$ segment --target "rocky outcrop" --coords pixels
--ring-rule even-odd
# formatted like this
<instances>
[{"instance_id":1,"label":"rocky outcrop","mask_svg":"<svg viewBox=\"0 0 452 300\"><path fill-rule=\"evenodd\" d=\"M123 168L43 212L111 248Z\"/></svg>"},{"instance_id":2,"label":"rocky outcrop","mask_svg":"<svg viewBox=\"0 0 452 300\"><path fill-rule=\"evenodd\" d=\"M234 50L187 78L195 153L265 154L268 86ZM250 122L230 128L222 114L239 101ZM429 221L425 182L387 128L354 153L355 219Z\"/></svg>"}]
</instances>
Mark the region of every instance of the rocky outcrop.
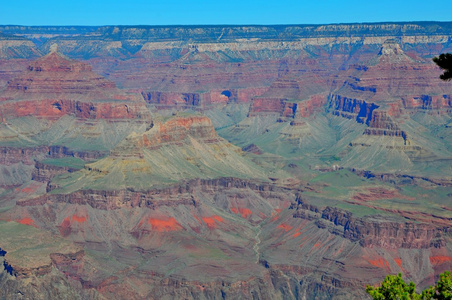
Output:
<instances>
[{"instance_id":1,"label":"rocky outcrop","mask_svg":"<svg viewBox=\"0 0 452 300\"><path fill-rule=\"evenodd\" d=\"M117 209L125 207L148 207L155 209L161 206L173 206L184 205L195 206L199 205L198 201L191 195L197 190L208 192L231 189L249 189L258 193L262 193L281 192L289 189L273 184L265 182L257 182L253 180L248 180L236 178L228 178L225 177L216 179L199 179L188 181L182 184L168 187L163 189L153 189L146 191L134 191L133 189L108 191L82 190L69 194L49 194L36 198L18 201L16 205L23 206L38 206L47 203L68 203L84 205L89 205L94 208L103 210L112 209ZM58 188L49 184L49 191ZM305 189L301 188L296 191L301 191Z\"/></svg>"},{"instance_id":2,"label":"rocky outcrop","mask_svg":"<svg viewBox=\"0 0 452 300\"><path fill-rule=\"evenodd\" d=\"M387 110L389 115L399 117L401 113L409 114L418 111L433 113L450 113L451 108L449 99L452 89L437 79L434 65L417 57L410 57L402 50L399 43L393 39L388 39L383 44L378 54L371 59L364 65L353 65L345 72L340 73L333 83L334 90L329 99L329 110L336 115L343 115L350 118L350 113L358 113L354 103L361 105L366 102L381 109ZM365 115L363 110L361 115Z\"/></svg>"},{"instance_id":3,"label":"rocky outcrop","mask_svg":"<svg viewBox=\"0 0 452 300\"><path fill-rule=\"evenodd\" d=\"M10 265L6 259L4 261L4 269L11 275L19 279L23 279L28 278L34 276L42 276L50 273L52 269L52 268L51 264L47 265L37 266L39 267L31 268L23 267L19 265Z\"/></svg>"},{"instance_id":4,"label":"rocky outcrop","mask_svg":"<svg viewBox=\"0 0 452 300\"><path fill-rule=\"evenodd\" d=\"M189 92L159 91L142 91L141 94L146 103L154 105L158 109L167 109L171 108L182 109L192 109L199 110L208 109L217 105L222 105L230 103L247 103L251 101L252 97L262 94L267 88L258 88L250 87L252 88L230 89L219 90L215 89L210 89L209 91L196 93Z\"/></svg>"},{"instance_id":5,"label":"rocky outcrop","mask_svg":"<svg viewBox=\"0 0 452 300\"><path fill-rule=\"evenodd\" d=\"M414 55L407 55L396 39L389 39L383 43L378 54L372 58L365 64L351 65L347 71L340 73L333 81L333 89L328 98L327 110L333 115L354 120L359 123L367 125L363 132L363 136L356 138L349 143L350 148L346 150L350 155L346 158L355 161L347 167L360 168L359 163L363 163L367 168L376 167L370 160L371 156L365 155L381 155L388 159L400 160L406 160L402 168L410 161L417 161L436 160L442 154L435 153L435 146L418 140L416 131L402 125L410 115L415 113L430 114L450 114L449 95L452 91L450 87L444 86L433 73L434 65ZM358 153L361 159L351 158Z\"/></svg>"},{"instance_id":6,"label":"rocky outcrop","mask_svg":"<svg viewBox=\"0 0 452 300\"><path fill-rule=\"evenodd\" d=\"M40 146L33 148L4 147L0 147L0 163L4 165L9 165L21 162L28 165L34 164L37 158L43 159L44 158L55 158L74 157L79 158L85 160L93 160L98 159L107 155L107 152L99 151L80 151L72 150L64 146Z\"/></svg>"},{"instance_id":7,"label":"rocky outcrop","mask_svg":"<svg viewBox=\"0 0 452 300\"><path fill-rule=\"evenodd\" d=\"M18 279L30 278L50 274L52 268L62 264L63 260L57 258L66 257L66 264L71 264L79 262L83 259L84 253L82 248L49 233L36 228L33 226L25 226L16 222L3 222L1 225L3 230L2 234L3 264L4 268L10 275L14 276Z\"/></svg>"},{"instance_id":8,"label":"rocky outcrop","mask_svg":"<svg viewBox=\"0 0 452 300\"><path fill-rule=\"evenodd\" d=\"M25 164L30 165L35 164L35 159L55 158L74 157L79 158L85 160L94 160L98 159L107 155L109 153L102 151L80 151L72 150L64 146L37 146L39 147L31 148L5 147L0 147L0 163L3 165L10 165L21 162Z\"/></svg>"},{"instance_id":9,"label":"rocky outcrop","mask_svg":"<svg viewBox=\"0 0 452 300\"><path fill-rule=\"evenodd\" d=\"M23 297L28 297L34 299L59 299L63 298L76 299L82 297L95 299L99 295L93 290L79 290L75 287L71 285L71 280L64 275L54 270L49 273L38 277L34 276L25 280L17 280L17 278L8 274L4 271L0 273L0 297L6 299L19 299Z\"/></svg>"},{"instance_id":10,"label":"rocky outcrop","mask_svg":"<svg viewBox=\"0 0 452 300\"><path fill-rule=\"evenodd\" d=\"M67 148L69 147L58 145L54 145L56 146L50 146L46 149L48 149L48 157L51 158L56 158L73 157L88 161L92 160L96 160L100 158L104 157L109 153L105 151L100 151L92 150L94 151L84 150L86 151L74 150Z\"/></svg>"},{"instance_id":11,"label":"rocky outcrop","mask_svg":"<svg viewBox=\"0 0 452 300\"><path fill-rule=\"evenodd\" d=\"M452 187L452 178L442 177L444 178L438 177L418 176L405 174L383 173L373 172L366 170L364 170L353 168L349 170L360 176L367 178L374 178L386 182L398 185L406 184L410 184L415 185L421 184L424 182L438 186L448 187Z\"/></svg>"},{"instance_id":12,"label":"rocky outcrop","mask_svg":"<svg viewBox=\"0 0 452 300\"><path fill-rule=\"evenodd\" d=\"M260 115L272 114L276 114L284 118L293 119L297 117L308 117L321 110L323 105L325 102L324 98L320 94L312 97L308 100L300 102L290 102L286 99L272 98L264 98L262 97L254 98L248 114L249 117Z\"/></svg>"},{"instance_id":13,"label":"rocky outcrop","mask_svg":"<svg viewBox=\"0 0 452 300\"><path fill-rule=\"evenodd\" d=\"M169 143L180 143L190 137L208 142L218 142L218 136L209 118L202 116L198 116L178 117L176 116L161 124L151 124L152 128L157 128L158 130L152 135L143 135L141 139L137 143L136 147L144 147L157 148ZM121 154L117 151L112 151L112 156L116 153Z\"/></svg>"},{"instance_id":14,"label":"rocky outcrop","mask_svg":"<svg viewBox=\"0 0 452 300\"><path fill-rule=\"evenodd\" d=\"M242 148L243 151L253 153L258 155L263 154L263 152L258 146L254 144L249 144L251 145L248 145Z\"/></svg>"},{"instance_id":15,"label":"rocky outcrop","mask_svg":"<svg viewBox=\"0 0 452 300\"><path fill-rule=\"evenodd\" d=\"M166 92L151 91L145 92L141 92L141 93L146 103L155 105L159 108L171 108L173 107L186 109L191 108L199 108L201 105L201 97L199 93L186 93Z\"/></svg>"},{"instance_id":16,"label":"rocky outcrop","mask_svg":"<svg viewBox=\"0 0 452 300\"><path fill-rule=\"evenodd\" d=\"M322 94L317 94L319 95L314 95L310 97L307 100L303 101L297 103L298 106L298 110L296 115L300 117L305 118L315 115L315 114L324 110L324 105L325 105L327 101L327 97L326 96Z\"/></svg>"},{"instance_id":17,"label":"rocky outcrop","mask_svg":"<svg viewBox=\"0 0 452 300\"><path fill-rule=\"evenodd\" d=\"M45 183L49 182L53 177L57 175L62 174L69 172L73 172L78 170L80 169L69 167L63 167L46 164L36 161L35 166L35 168L32 173L31 178L33 180Z\"/></svg>"},{"instance_id":18,"label":"rocky outcrop","mask_svg":"<svg viewBox=\"0 0 452 300\"><path fill-rule=\"evenodd\" d=\"M3 165L10 165L21 162L25 164L30 165L34 164L34 160L38 157L42 157L49 153L49 147L41 146L42 147L30 148L6 147L0 147L0 163Z\"/></svg>"},{"instance_id":19,"label":"rocky outcrop","mask_svg":"<svg viewBox=\"0 0 452 300\"><path fill-rule=\"evenodd\" d=\"M406 145L407 136L406 132L400 129L398 125L394 121L392 118L387 115L386 111L376 110L372 114L371 118L368 122L369 128L365 128L364 134L367 135L384 136L399 137L403 138Z\"/></svg>"},{"instance_id":20,"label":"rocky outcrop","mask_svg":"<svg viewBox=\"0 0 452 300\"><path fill-rule=\"evenodd\" d=\"M250 108L248 116L254 116L260 114L274 114L283 115L286 113L293 116L296 109L296 104L290 103L292 104L287 104L287 99L271 98L264 98L260 97L254 99Z\"/></svg>"},{"instance_id":21,"label":"rocky outcrop","mask_svg":"<svg viewBox=\"0 0 452 300\"><path fill-rule=\"evenodd\" d=\"M124 207L145 207L156 208L162 206L168 206L189 205L196 206L196 202L188 193L184 193L176 200L169 194L165 195L171 200L167 201L162 201L159 195L158 200L154 199L153 193L146 195L139 192L125 191L102 191L84 190L69 194L47 195L32 199L18 202L17 205L22 206L39 206L49 202L50 203L66 203L82 205L89 205L94 208L103 210L116 209ZM50 190L52 190L52 186L50 186Z\"/></svg>"},{"instance_id":22,"label":"rocky outcrop","mask_svg":"<svg viewBox=\"0 0 452 300\"><path fill-rule=\"evenodd\" d=\"M50 94L56 93L57 94L79 95L83 99L101 99L105 97L105 93L115 88L115 84L92 72L91 66L85 63L74 61L60 54L55 50L47 55L31 63L28 67L26 72L10 81L6 90L2 96L6 99L15 94L24 95L25 94L30 98L44 98ZM73 84L77 81L77 85Z\"/></svg>"},{"instance_id":23,"label":"rocky outcrop","mask_svg":"<svg viewBox=\"0 0 452 300\"><path fill-rule=\"evenodd\" d=\"M61 167L53 166L41 163L40 161L47 159L74 158L79 158L86 161L90 161L98 159L107 155L107 152L99 151L75 151L63 146L39 146L31 148L7 147L0 147L0 161L1 167L0 186L7 188L18 187L30 180L34 180L42 182L47 182L56 175L77 170L69 167Z\"/></svg>"},{"instance_id":24,"label":"rocky outcrop","mask_svg":"<svg viewBox=\"0 0 452 300\"><path fill-rule=\"evenodd\" d=\"M438 248L445 246L445 241L442 237L443 230L440 228L435 228L428 224L404 223L374 219L373 221L368 220L352 218L351 214L344 211L339 210L335 208L327 207L322 213L322 218L331 222L335 225L344 227L343 236L352 240L359 241L363 247L377 247L397 249L406 248L414 249L435 247Z\"/></svg>"},{"instance_id":25,"label":"rocky outcrop","mask_svg":"<svg viewBox=\"0 0 452 300\"><path fill-rule=\"evenodd\" d=\"M246 103L251 102L252 97L261 95L267 88L261 88L249 87L251 88L229 89L220 90L213 88L208 91L195 93L191 92L163 91L141 91L141 94L146 103L151 104L158 109L189 109L201 111L220 105L224 105L230 103Z\"/></svg>"},{"instance_id":26,"label":"rocky outcrop","mask_svg":"<svg viewBox=\"0 0 452 300\"><path fill-rule=\"evenodd\" d=\"M405 109L409 110L418 111L422 111L430 113L452 113L452 107L451 94L445 95L420 95L416 96L402 97L402 102Z\"/></svg>"},{"instance_id":27,"label":"rocky outcrop","mask_svg":"<svg viewBox=\"0 0 452 300\"><path fill-rule=\"evenodd\" d=\"M105 119L109 120L122 119L139 119L146 116L146 112L141 104L131 103L97 103L93 101L85 102L86 101L56 100L51 99L49 100L29 101L27 100L18 102L14 100L5 101L0 104L2 108L2 119L4 120L9 118L29 116L34 116L49 119L57 119L65 115L72 115L81 119Z\"/></svg>"},{"instance_id":28,"label":"rocky outcrop","mask_svg":"<svg viewBox=\"0 0 452 300\"><path fill-rule=\"evenodd\" d=\"M373 115L373 111L378 108L378 105L371 103L367 103L366 101L359 99L354 99L335 94L330 94L328 98L328 110L334 115L339 116L350 119L355 119L359 123L364 123L368 125L372 119Z\"/></svg>"},{"instance_id":29,"label":"rocky outcrop","mask_svg":"<svg viewBox=\"0 0 452 300\"><path fill-rule=\"evenodd\" d=\"M59 269L70 266L76 264L80 262L84 259L85 254L84 250L82 250L72 253L51 253L50 256L51 261L53 266Z\"/></svg>"},{"instance_id":30,"label":"rocky outcrop","mask_svg":"<svg viewBox=\"0 0 452 300\"><path fill-rule=\"evenodd\" d=\"M296 218L302 218L310 220L314 220L319 228L327 228L331 233L340 235L350 240L359 242L362 247L379 247L389 249L398 249L407 248L411 249L432 248L440 248L446 245L443 235L448 229L420 223L403 223L377 217L371 218L359 218L355 217L349 212L337 208L327 207L321 210L311 205L304 204L302 199L299 197L296 204L292 204L291 208L296 210L293 216Z\"/></svg>"}]
</instances>

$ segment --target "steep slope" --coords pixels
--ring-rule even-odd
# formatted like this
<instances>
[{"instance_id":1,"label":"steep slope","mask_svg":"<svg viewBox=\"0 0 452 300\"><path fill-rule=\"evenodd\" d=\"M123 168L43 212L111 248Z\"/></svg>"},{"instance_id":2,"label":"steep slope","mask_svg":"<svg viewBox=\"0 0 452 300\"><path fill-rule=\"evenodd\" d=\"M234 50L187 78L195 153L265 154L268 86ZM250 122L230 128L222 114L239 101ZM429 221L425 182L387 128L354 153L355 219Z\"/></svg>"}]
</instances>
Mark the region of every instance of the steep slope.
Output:
<instances>
[{"instance_id":1,"label":"steep slope","mask_svg":"<svg viewBox=\"0 0 452 300\"><path fill-rule=\"evenodd\" d=\"M84 169L69 176L56 180L52 184L61 188L65 193L79 189L90 189L103 190L131 188L140 190L160 185L198 178L209 178L228 177L251 178L265 180L268 176L265 171L244 157L244 153L237 147L229 143L217 135L209 119L203 116L176 116L164 121L154 120L149 130L143 133L133 133L112 150L110 156L90 164L85 165ZM56 189L54 193L60 193Z\"/></svg>"}]
</instances>

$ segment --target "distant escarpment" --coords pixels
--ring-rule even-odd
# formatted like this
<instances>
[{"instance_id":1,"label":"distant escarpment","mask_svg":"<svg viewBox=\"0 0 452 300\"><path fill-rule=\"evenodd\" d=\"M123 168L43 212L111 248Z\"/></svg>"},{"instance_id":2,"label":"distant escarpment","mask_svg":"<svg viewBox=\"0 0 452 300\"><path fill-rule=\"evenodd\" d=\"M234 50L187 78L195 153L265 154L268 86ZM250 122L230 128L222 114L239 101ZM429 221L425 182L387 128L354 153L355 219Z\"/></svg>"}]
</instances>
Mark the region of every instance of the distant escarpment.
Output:
<instances>
[{"instance_id":1,"label":"distant escarpment","mask_svg":"<svg viewBox=\"0 0 452 300\"><path fill-rule=\"evenodd\" d=\"M56 41L63 46L64 53L80 57L92 57L110 55L118 57L129 56L148 48L157 50L166 54L169 59L182 56L191 49L201 51L207 46L197 48L197 44L207 44L208 47L222 50L228 54L227 48L249 48L258 46L263 43L274 44L283 41L289 44L301 41L301 45L337 45L354 43L367 45L382 43L385 39L397 37L401 38L403 43L413 44L418 43L432 44L437 43L446 43L452 27L450 22L415 22L411 23L386 23L352 24L309 25L215 26L110 26L95 27L79 26L75 27L61 26L0 26L0 31L6 34L4 40L21 40L25 38L34 42L45 50L49 49L52 42ZM31 52L21 52L7 53L14 57L27 57ZM184 45L184 40L189 40L191 45ZM152 50L147 55L153 56ZM150 48L147 43L152 43Z\"/></svg>"}]
</instances>

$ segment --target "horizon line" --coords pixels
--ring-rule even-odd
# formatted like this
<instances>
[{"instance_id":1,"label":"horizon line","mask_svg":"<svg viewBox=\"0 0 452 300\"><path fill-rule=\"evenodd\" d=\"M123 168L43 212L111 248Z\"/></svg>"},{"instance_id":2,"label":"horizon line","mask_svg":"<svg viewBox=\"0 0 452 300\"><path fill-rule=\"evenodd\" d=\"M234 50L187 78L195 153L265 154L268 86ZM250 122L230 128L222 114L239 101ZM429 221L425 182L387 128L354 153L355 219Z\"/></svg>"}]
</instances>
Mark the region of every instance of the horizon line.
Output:
<instances>
[{"instance_id":1,"label":"horizon line","mask_svg":"<svg viewBox=\"0 0 452 300\"><path fill-rule=\"evenodd\" d=\"M241 27L246 26L261 27L286 26L284 27L293 26L314 26L347 25L354 25L358 24L361 25L384 24L406 24L413 23L411 24L426 23L452 23L452 21L441 21L431 20L427 21L425 20L423 21L387 21L365 22L345 22L323 23L294 23L263 24L165 24L167 25L161 24L115 24L93 25L83 25L79 24L75 25L33 25L11 24L0 24L0 27L12 26L19 27L110 27L114 26L123 27Z\"/></svg>"}]
</instances>

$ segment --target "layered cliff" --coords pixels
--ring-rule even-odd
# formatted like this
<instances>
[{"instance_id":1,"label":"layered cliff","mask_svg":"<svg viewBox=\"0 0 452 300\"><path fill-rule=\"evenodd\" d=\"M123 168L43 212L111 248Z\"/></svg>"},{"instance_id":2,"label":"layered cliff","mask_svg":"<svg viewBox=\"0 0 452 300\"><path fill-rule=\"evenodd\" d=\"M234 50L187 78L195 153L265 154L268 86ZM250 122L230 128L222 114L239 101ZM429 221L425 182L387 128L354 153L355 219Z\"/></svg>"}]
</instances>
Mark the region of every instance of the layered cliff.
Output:
<instances>
[{"instance_id":1,"label":"layered cliff","mask_svg":"<svg viewBox=\"0 0 452 300\"><path fill-rule=\"evenodd\" d=\"M444 113L450 112L450 106L447 100L451 91L450 85L441 81L437 80L437 68L433 63L425 61L417 57L413 58L405 54L398 43L393 40L387 40L382 46L379 53L364 65L352 66L344 75L339 74L337 81L332 84L337 87L330 97L330 107L336 106L336 110L348 112L344 106L339 109L341 99L361 104L365 102L371 106L384 107L391 115L398 117L402 113L400 109L437 110ZM353 111L364 116L368 114L366 106ZM418 102L414 99L426 99ZM404 110L403 113L412 113Z\"/></svg>"},{"instance_id":2,"label":"layered cliff","mask_svg":"<svg viewBox=\"0 0 452 300\"><path fill-rule=\"evenodd\" d=\"M127 94L117 89L114 83L94 73L88 64L71 60L58 53L56 46L49 54L35 61L29 65L26 71L9 82L0 99L2 107L2 118L22 117L30 115L48 118L58 118L66 114L74 115L79 118L90 119L123 119L140 118L145 116L147 112L143 103L137 95Z\"/></svg>"},{"instance_id":3,"label":"layered cliff","mask_svg":"<svg viewBox=\"0 0 452 300\"><path fill-rule=\"evenodd\" d=\"M182 41L189 40L193 43L208 44L204 48L231 49L239 47L243 49L249 49L262 42L270 44L285 41L289 46L291 42L300 40L306 45L327 45L361 43L366 45L383 43L387 38L402 37L402 42L410 44L424 44L447 43L451 28L450 22L414 22L412 23L389 23L355 24L312 25L240 26L171 26L167 27L151 26L113 26L93 27L79 26L75 27L67 26L39 26L34 27L26 26L0 26L0 30L6 34L25 37L37 43L42 43L50 40L45 46L47 50L56 39L64 48L64 53L80 57L90 57L102 55L132 55L141 49L158 50L179 49L189 48ZM179 52L183 55L183 51L173 51L173 55ZM163 55L155 55L159 58Z\"/></svg>"},{"instance_id":4,"label":"layered cliff","mask_svg":"<svg viewBox=\"0 0 452 300\"><path fill-rule=\"evenodd\" d=\"M429 58L450 48L451 23L384 23L286 26L172 26L38 27L0 26L0 30L15 37L0 35L0 58L0 79L0 108L3 118L0 124L0 222L0 256L5 270L0 275L0 298L29 297L65 298L179 298L364 299L364 285L380 283L386 274L402 272L421 287L431 285L439 273L452 267L450 187L451 178L450 85L438 80L439 70ZM56 41L60 48L34 61L24 61L23 57L36 57L48 52Z\"/></svg>"},{"instance_id":5,"label":"layered cliff","mask_svg":"<svg viewBox=\"0 0 452 300\"><path fill-rule=\"evenodd\" d=\"M427 161L446 159L450 156L448 151L437 151L443 147L443 141L432 138L434 133L429 137L421 133L429 131L428 122L432 122L439 115L444 115L445 120L450 118L450 107L448 99L452 91L450 86L438 80L434 65L413 55L407 55L396 41L388 40L382 46L378 54L365 64L354 66L347 71L339 74L333 83L333 90L328 97L328 111L333 115L353 120L367 126L363 130L363 135L356 137L349 142L350 148L342 151L344 165L359 168L383 168L370 161L368 155L375 157L383 157L394 166L401 170L415 169L414 165ZM424 128L420 131L413 128ZM422 120L418 115L423 115Z\"/></svg>"},{"instance_id":6,"label":"layered cliff","mask_svg":"<svg viewBox=\"0 0 452 300\"><path fill-rule=\"evenodd\" d=\"M381 277L390 272L404 272L422 286L431 284L434 276L450 266L452 254L450 247L449 227L416 221L402 220L396 215L359 217L349 211L322 205L320 199L307 195L315 191L319 186L282 185L277 183L256 181L252 179L222 178L218 179L195 180L161 188L152 187L141 191L128 189L112 191L82 190L67 194L51 194L21 202L14 210L1 214L1 218L7 217L57 233L66 238L84 244L86 253L81 264L69 254L51 256L58 270L81 284L75 286L78 294L86 293L93 288L106 297L119 294L122 299L128 294L135 298L162 295L165 291L175 297L188 294L187 298L237 297L248 297L254 295L285 299L296 299L310 294L322 299L364 296L363 284L381 282ZM97 257L104 256L106 251L110 251L115 263ZM29 216L26 220L18 219L22 216Z\"/></svg>"}]
</instances>

